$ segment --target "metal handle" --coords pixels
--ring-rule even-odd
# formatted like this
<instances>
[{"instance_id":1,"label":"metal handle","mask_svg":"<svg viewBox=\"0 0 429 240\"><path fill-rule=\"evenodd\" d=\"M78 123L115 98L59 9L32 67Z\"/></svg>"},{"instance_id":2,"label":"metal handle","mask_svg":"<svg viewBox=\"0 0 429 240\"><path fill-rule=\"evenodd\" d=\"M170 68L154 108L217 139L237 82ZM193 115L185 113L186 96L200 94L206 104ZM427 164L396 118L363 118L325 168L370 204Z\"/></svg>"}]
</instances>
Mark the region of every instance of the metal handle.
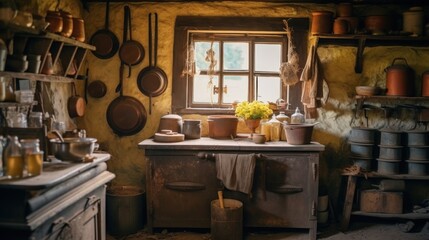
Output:
<instances>
[{"instance_id":1,"label":"metal handle","mask_svg":"<svg viewBox=\"0 0 429 240\"><path fill-rule=\"evenodd\" d=\"M288 185L280 185L282 186L271 187L267 188L269 191L281 194L291 194L298 193L303 191L303 188L298 186Z\"/></svg>"},{"instance_id":2,"label":"metal handle","mask_svg":"<svg viewBox=\"0 0 429 240\"><path fill-rule=\"evenodd\" d=\"M172 190L183 191L196 191L203 190L206 188L204 184L197 183L191 182L171 182L169 183L165 183L165 187Z\"/></svg>"}]
</instances>

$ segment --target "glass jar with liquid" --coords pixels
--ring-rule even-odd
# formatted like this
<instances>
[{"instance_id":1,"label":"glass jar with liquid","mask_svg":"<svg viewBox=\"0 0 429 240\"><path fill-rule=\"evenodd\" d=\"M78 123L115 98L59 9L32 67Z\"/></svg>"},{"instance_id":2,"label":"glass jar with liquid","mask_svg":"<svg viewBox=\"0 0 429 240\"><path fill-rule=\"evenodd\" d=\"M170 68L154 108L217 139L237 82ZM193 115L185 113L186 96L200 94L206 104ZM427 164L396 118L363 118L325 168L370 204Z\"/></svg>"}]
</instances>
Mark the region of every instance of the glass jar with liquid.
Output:
<instances>
[{"instance_id":1,"label":"glass jar with liquid","mask_svg":"<svg viewBox=\"0 0 429 240\"><path fill-rule=\"evenodd\" d=\"M276 118L281 122L280 133L281 131L280 136L280 140L282 141L286 141L286 136L283 126L283 124L285 124L289 123L290 119L286 114L285 114L286 113L281 111L277 116Z\"/></svg>"},{"instance_id":2,"label":"glass jar with liquid","mask_svg":"<svg viewBox=\"0 0 429 240\"><path fill-rule=\"evenodd\" d=\"M275 118L277 117L273 113L272 118L269 122L271 125L271 141L280 141L281 126L281 122Z\"/></svg>"},{"instance_id":3,"label":"glass jar with liquid","mask_svg":"<svg viewBox=\"0 0 429 240\"><path fill-rule=\"evenodd\" d=\"M5 175L9 178L22 178L23 176L25 165L24 159L22 155L21 148L21 146L18 140L18 136L8 136L8 143L5 149L4 157L5 159Z\"/></svg>"},{"instance_id":4,"label":"glass jar with liquid","mask_svg":"<svg viewBox=\"0 0 429 240\"><path fill-rule=\"evenodd\" d=\"M40 148L39 139L24 139L20 140L22 152L27 172L27 176L36 176L41 174L42 173L44 152L40 150Z\"/></svg>"},{"instance_id":5,"label":"glass jar with liquid","mask_svg":"<svg viewBox=\"0 0 429 240\"><path fill-rule=\"evenodd\" d=\"M260 123L260 133L265 135L266 141L270 141L271 139L271 123L266 119L262 119Z\"/></svg>"}]
</instances>

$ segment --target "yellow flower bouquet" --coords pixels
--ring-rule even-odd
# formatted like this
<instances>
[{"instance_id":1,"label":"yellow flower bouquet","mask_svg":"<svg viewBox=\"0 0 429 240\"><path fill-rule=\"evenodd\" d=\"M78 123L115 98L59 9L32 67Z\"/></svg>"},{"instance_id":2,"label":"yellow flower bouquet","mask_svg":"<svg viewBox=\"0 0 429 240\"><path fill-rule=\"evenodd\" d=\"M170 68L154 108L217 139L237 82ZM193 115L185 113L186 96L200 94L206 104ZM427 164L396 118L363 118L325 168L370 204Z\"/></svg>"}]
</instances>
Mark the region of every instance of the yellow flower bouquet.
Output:
<instances>
[{"instance_id":1,"label":"yellow flower bouquet","mask_svg":"<svg viewBox=\"0 0 429 240\"><path fill-rule=\"evenodd\" d=\"M249 119L267 119L272 115L273 111L269 108L269 104L266 104L262 102L258 101L254 101L249 103L248 101L244 101L237 104L237 106L235 110L235 116L246 120Z\"/></svg>"}]
</instances>

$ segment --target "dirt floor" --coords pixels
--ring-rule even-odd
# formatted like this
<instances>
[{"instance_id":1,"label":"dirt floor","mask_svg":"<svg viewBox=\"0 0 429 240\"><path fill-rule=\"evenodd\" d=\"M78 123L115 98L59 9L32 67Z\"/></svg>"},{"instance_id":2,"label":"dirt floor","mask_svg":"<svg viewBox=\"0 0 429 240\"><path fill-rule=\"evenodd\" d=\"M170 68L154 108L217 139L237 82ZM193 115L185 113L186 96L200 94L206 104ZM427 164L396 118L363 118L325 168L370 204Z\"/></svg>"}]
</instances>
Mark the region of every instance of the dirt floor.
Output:
<instances>
[{"instance_id":1,"label":"dirt floor","mask_svg":"<svg viewBox=\"0 0 429 240\"><path fill-rule=\"evenodd\" d=\"M344 233L339 231L337 224L332 224L318 228L318 239L331 240L421 240L429 240L429 222L425 221L413 221L411 225L405 220L388 220L380 221L380 219L363 219L362 221L352 223L348 231ZM163 229L155 230L154 234L150 234L144 229L134 234L118 237L107 236L106 240L211 240L210 229ZM300 230L276 229L246 229L243 234L245 240L308 240L308 232ZM405 228L412 226L408 233Z\"/></svg>"}]
</instances>

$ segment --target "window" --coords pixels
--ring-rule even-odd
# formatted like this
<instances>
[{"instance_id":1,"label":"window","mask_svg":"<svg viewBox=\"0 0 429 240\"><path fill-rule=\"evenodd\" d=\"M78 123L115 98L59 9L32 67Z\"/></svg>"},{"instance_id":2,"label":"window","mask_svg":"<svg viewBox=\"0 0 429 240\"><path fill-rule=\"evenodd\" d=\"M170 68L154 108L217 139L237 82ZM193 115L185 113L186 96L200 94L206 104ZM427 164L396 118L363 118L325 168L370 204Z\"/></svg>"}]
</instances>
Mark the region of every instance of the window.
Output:
<instances>
[{"instance_id":1,"label":"window","mask_svg":"<svg viewBox=\"0 0 429 240\"><path fill-rule=\"evenodd\" d=\"M288 39L283 28L283 19L275 18L239 18L179 17L176 21L175 36L173 90L173 113L197 113L201 114L224 113L231 112L233 101L248 101L257 100L273 102L280 98L289 100L292 105L300 103L300 86L294 86L289 89L282 82L279 75L280 63L287 61L287 53ZM294 39L306 39L308 31L308 19L294 19L288 23L294 30ZM301 46L297 46L297 52L303 56L301 62L305 60L306 54L307 40L299 41Z\"/></svg>"}]
</instances>

